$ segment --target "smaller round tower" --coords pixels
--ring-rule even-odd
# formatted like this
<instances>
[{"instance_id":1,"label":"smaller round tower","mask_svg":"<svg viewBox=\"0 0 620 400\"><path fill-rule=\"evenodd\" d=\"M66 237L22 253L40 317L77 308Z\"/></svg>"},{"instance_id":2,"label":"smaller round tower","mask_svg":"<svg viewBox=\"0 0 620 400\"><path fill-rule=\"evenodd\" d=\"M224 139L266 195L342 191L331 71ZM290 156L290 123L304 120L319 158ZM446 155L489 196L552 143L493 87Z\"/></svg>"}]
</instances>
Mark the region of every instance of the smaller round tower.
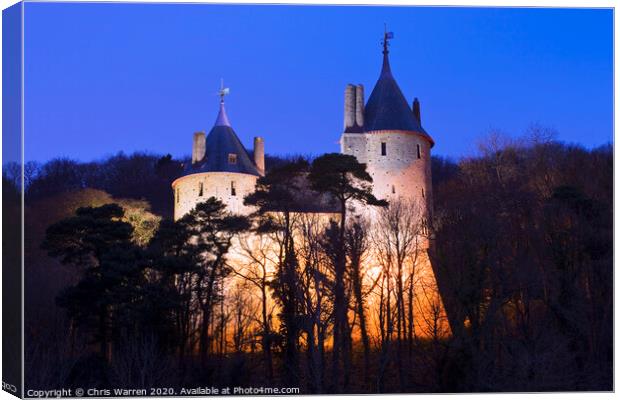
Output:
<instances>
[{"instance_id":1,"label":"smaller round tower","mask_svg":"<svg viewBox=\"0 0 620 400\"><path fill-rule=\"evenodd\" d=\"M199 203L205 201L210 197L214 197L220 200L227 206L227 210L239 214L248 214L253 210L243 204L244 197L254 191L258 177L264 174L264 139L259 137L254 138L254 149L252 157L248 153L233 129L226 113L224 97L229 91L222 87L220 91L220 108L214 126L206 137L203 131L194 134L191 164L187 165L182 176L174 181L172 185L174 196L174 219L177 220L193 209Z\"/></svg>"}]
</instances>

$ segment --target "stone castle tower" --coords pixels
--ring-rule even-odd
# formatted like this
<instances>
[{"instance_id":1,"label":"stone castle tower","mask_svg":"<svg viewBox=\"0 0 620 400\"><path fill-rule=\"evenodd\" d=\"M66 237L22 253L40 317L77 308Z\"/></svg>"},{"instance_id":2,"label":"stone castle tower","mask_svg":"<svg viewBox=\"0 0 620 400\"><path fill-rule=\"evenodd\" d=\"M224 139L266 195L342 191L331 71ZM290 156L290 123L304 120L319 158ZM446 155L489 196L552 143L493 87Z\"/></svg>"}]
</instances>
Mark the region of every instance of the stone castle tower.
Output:
<instances>
[{"instance_id":1,"label":"stone castle tower","mask_svg":"<svg viewBox=\"0 0 620 400\"><path fill-rule=\"evenodd\" d=\"M260 137L255 137L252 156L248 153L231 126L225 108L224 97L229 91L223 87L220 91L220 109L214 125L208 135L203 132L196 132L193 138L192 157L191 164L186 167L182 176L174 181L172 185L174 196L174 219L177 220L194 208L196 204L205 201L212 196L220 200L227 205L227 210L240 214L248 214L252 211L243 204L244 197L254 191L257 179L264 174L264 140Z\"/></svg>"},{"instance_id":2,"label":"stone castle tower","mask_svg":"<svg viewBox=\"0 0 620 400\"><path fill-rule=\"evenodd\" d=\"M428 224L432 213L431 149L435 142L422 127L419 101L415 97L410 108L392 73L389 61L389 41L393 33L385 32L383 42L383 64L379 78L365 106L363 85L347 85L345 91L344 120L344 131L340 139L341 153L355 156L360 163L366 164L367 170L373 179L373 193L377 198L389 200L390 207L399 202L406 204L405 212L415 214L411 220L420 222L412 264L408 267L416 274L410 278L414 281L415 314L414 328L415 336L428 338L449 336L451 331L429 255ZM372 206L362 210L372 222L380 222L380 216Z\"/></svg>"},{"instance_id":3,"label":"stone castle tower","mask_svg":"<svg viewBox=\"0 0 620 400\"><path fill-rule=\"evenodd\" d=\"M422 127L419 101L415 98L411 108L393 76L389 62L389 41L392 33L385 33L383 43L383 64L379 78L367 102L364 106L364 89L362 85L347 85L345 90L344 129L340 142L342 153L355 156L358 161L367 165L367 169L373 179L373 193L378 198L392 201L399 198L414 201L425 212L424 219L430 215L432 206L431 163L430 151L435 142Z\"/></svg>"}]
</instances>

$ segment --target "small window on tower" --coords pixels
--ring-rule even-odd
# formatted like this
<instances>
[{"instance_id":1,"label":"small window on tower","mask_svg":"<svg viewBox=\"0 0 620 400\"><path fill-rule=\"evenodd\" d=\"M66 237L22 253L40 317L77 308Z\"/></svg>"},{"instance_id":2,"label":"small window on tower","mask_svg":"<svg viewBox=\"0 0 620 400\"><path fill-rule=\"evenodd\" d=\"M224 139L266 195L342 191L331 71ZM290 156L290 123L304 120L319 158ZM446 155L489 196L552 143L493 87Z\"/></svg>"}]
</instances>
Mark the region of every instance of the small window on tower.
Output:
<instances>
[{"instance_id":1,"label":"small window on tower","mask_svg":"<svg viewBox=\"0 0 620 400\"><path fill-rule=\"evenodd\" d=\"M198 195L201 196L203 196L203 182L199 182L199 191Z\"/></svg>"},{"instance_id":2,"label":"small window on tower","mask_svg":"<svg viewBox=\"0 0 620 400\"><path fill-rule=\"evenodd\" d=\"M231 181L231 196L236 196L236 189L235 182L233 181Z\"/></svg>"},{"instance_id":3,"label":"small window on tower","mask_svg":"<svg viewBox=\"0 0 620 400\"><path fill-rule=\"evenodd\" d=\"M231 164L236 164L237 162L237 154L231 153L229 153L228 156L228 163Z\"/></svg>"},{"instance_id":4,"label":"small window on tower","mask_svg":"<svg viewBox=\"0 0 620 400\"><path fill-rule=\"evenodd\" d=\"M176 203L179 203L180 197L180 193L178 187L176 190Z\"/></svg>"},{"instance_id":5,"label":"small window on tower","mask_svg":"<svg viewBox=\"0 0 620 400\"><path fill-rule=\"evenodd\" d=\"M422 198L425 198L425 195L424 188L422 188L421 191Z\"/></svg>"},{"instance_id":6,"label":"small window on tower","mask_svg":"<svg viewBox=\"0 0 620 400\"><path fill-rule=\"evenodd\" d=\"M382 156L386 156L387 153L386 142L381 142L381 154Z\"/></svg>"},{"instance_id":7,"label":"small window on tower","mask_svg":"<svg viewBox=\"0 0 620 400\"><path fill-rule=\"evenodd\" d=\"M392 194L395 194L396 192L395 187L396 186L392 185Z\"/></svg>"},{"instance_id":8,"label":"small window on tower","mask_svg":"<svg viewBox=\"0 0 620 400\"><path fill-rule=\"evenodd\" d=\"M419 144L417 144L417 158L420 159L421 157L421 149Z\"/></svg>"}]
</instances>

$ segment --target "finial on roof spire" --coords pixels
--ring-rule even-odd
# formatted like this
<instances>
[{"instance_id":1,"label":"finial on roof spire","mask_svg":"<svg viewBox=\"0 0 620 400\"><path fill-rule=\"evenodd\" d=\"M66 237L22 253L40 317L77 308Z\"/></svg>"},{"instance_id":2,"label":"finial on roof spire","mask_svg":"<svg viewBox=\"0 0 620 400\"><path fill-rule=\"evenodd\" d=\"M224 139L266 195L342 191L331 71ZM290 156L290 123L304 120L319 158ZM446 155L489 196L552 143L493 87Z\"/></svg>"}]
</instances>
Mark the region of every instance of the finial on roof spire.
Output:
<instances>
[{"instance_id":1,"label":"finial on roof spire","mask_svg":"<svg viewBox=\"0 0 620 400\"><path fill-rule=\"evenodd\" d=\"M386 23L384 25L384 36L382 41L383 49L383 64L381 74L381 76L391 76L391 72L388 55L389 51L389 40L394 38L393 32L388 32Z\"/></svg>"},{"instance_id":2,"label":"finial on roof spire","mask_svg":"<svg viewBox=\"0 0 620 400\"><path fill-rule=\"evenodd\" d=\"M223 79L221 79L221 84L220 89L218 92L218 96L220 96L220 107L218 115L214 126L226 126L230 127L231 126L226 113L224 102L224 97L230 93L230 89L224 87Z\"/></svg>"},{"instance_id":3,"label":"finial on roof spire","mask_svg":"<svg viewBox=\"0 0 620 400\"><path fill-rule=\"evenodd\" d=\"M221 99L221 103L224 103L224 97L230 93L230 89L225 87L224 86L223 78L221 78L221 82L220 89L218 92L218 96L219 95Z\"/></svg>"},{"instance_id":4,"label":"finial on roof spire","mask_svg":"<svg viewBox=\"0 0 620 400\"><path fill-rule=\"evenodd\" d=\"M389 53L389 39L393 39L394 35L393 32L388 32L387 29L387 24L384 23L384 37L382 41L383 49L383 54L386 55Z\"/></svg>"}]
</instances>

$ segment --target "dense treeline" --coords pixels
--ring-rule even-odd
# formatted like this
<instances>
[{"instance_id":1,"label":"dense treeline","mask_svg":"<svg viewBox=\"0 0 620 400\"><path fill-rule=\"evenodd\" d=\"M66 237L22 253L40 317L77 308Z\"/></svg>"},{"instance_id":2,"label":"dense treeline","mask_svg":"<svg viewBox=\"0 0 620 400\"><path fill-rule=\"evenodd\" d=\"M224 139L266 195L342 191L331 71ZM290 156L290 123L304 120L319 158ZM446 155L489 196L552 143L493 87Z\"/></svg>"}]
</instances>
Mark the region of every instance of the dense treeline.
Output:
<instances>
[{"instance_id":1,"label":"dense treeline","mask_svg":"<svg viewBox=\"0 0 620 400\"><path fill-rule=\"evenodd\" d=\"M551 141L536 141L527 145L505 141L493 136L482 149L482 156L462 161L450 179L435 186L436 236L435 260L460 354L453 362L458 362L462 378L454 383L453 390L610 390L612 377L613 301L613 153L611 145L589 151Z\"/></svg>"},{"instance_id":2,"label":"dense treeline","mask_svg":"<svg viewBox=\"0 0 620 400\"><path fill-rule=\"evenodd\" d=\"M24 180L26 200L30 202L51 197L57 194L88 188L102 190L116 198L146 200L154 212L166 218L171 218L173 210L171 182L182 174L184 164L189 163L189 158L174 160L171 155L162 156L145 153L136 153L129 155L119 153L103 160L90 162L81 162L67 158L53 159L43 164L31 161L24 164ZM15 186L20 185L22 167L16 163L9 163L3 167L3 177ZM277 157L267 155L265 160L267 169L282 164L292 157Z\"/></svg>"},{"instance_id":3,"label":"dense treeline","mask_svg":"<svg viewBox=\"0 0 620 400\"><path fill-rule=\"evenodd\" d=\"M410 215L419 215L419 205L397 202L387 205L370 195L371 182L364 167L348 156L327 155L313 159L274 160L246 203L255 205L258 212L248 217L231 215L216 199L208 199L180 221L172 222L170 182L181 172L181 161L149 155L116 156L96 164L59 160L26 166L26 319L27 385L40 389L79 385L97 387L287 386L300 387L303 393L365 392L612 390L613 232L613 152L610 145L591 150L543 139L509 143L492 137L483 146L479 155L456 162L433 158L434 212L428 227ZM430 254L453 334L448 339L436 332L416 332L416 262L425 248L417 241L420 236L431 242ZM334 202L330 219L302 212L309 196ZM371 226L359 212L360 204L371 204L381 209L378 226ZM8 166L3 175L4 191L14 190L15 172ZM231 253L232 242L242 250ZM368 265L373 256L378 265Z\"/></svg>"},{"instance_id":4,"label":"dense treeline","mask_svg":"<svg viewBox=\"0 0 620 400\"><path fill-rule=\"evenodd\" d=\"M53 159L43 164L35 162L29 162L24 165L24 180L26 199L29 203L48 198L58 194L88 188L102 190L117 198L142 199L148 201L153 210L161 215L166 216L172 215L173 204L170 200L171 194L170 184L182 171L182 162L174 160L168 155L163 157L150 154L138 153L127 155L120 153L104 160L91 162L80 162L66 158ZM21 167L17 164L13 163L5 166L3 176L17 185Z\"/></svg>"}]
</instances>

